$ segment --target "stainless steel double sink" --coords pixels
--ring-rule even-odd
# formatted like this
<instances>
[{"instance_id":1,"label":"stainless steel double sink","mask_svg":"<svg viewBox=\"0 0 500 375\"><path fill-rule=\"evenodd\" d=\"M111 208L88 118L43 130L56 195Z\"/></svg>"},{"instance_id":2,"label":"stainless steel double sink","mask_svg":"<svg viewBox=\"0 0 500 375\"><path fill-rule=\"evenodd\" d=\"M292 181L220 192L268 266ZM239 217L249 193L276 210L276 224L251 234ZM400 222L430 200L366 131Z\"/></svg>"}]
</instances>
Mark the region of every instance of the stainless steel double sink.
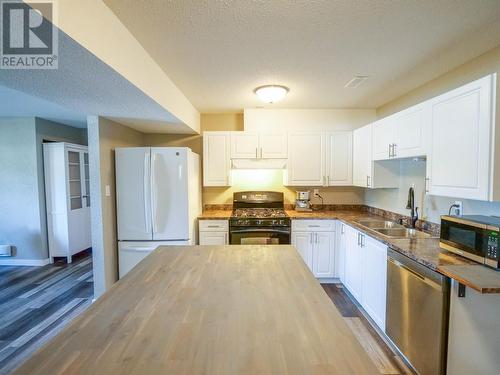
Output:
<instances>
[{"instance_id":1,"label":"stainless steel double sink","mask_svg":"<svg viewBox=\"0 0 500 375\"><path fill-rule=\"evenodd\" d=\"M395 223L391 221L374 219L360 219L355 222L382 235L386 237L393 238L431 238L432 236L424 232L413 229L407 228L402 225Z\"/></svg>"}]
</instances>

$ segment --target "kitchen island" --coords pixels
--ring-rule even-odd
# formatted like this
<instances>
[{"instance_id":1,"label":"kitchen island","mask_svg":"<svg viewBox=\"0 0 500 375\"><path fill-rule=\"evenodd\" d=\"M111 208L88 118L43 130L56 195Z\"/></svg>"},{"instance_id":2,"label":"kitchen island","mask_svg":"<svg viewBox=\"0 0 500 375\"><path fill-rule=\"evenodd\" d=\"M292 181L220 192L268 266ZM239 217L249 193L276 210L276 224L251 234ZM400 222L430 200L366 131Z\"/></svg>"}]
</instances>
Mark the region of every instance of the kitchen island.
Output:
<instances>
[{"instance_id":1,"label":"kitchen island","mask_svg":"<svg viewBox=\"0 0 500 375\"><path fill-rule=\"evenodd\" d=\"M230 374L378 374L377 370L340 315L338 311L292 246L286 245L263 246L255 245L207 246L160 247L115 285L63 331L28 360L16 373L21 374Z\"/></svg>"}]
</instances>

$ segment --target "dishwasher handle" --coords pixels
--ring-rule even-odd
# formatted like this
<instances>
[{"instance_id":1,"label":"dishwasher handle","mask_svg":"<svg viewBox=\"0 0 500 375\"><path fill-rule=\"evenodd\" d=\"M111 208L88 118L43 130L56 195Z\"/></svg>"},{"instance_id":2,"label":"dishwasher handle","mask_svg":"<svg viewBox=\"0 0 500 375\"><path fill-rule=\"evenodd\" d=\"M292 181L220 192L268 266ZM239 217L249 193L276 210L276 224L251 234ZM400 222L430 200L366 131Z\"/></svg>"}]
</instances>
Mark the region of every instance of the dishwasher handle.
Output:
<instances>
[{"instance_id":1,"label":"dishwasher handle","mask_svg":"<svg viewBox=\"0 0 500 375\"><path fill-rule=\"evenodd\" d=\"M390 256L387 256L387 260L396 266L410 273L414 276L418 278L423 282L424 282L435 289L440 291L443 289L441 285L430 279L420 274L416 271L408 267L402 263L395 259Z\"/></svg>"}]
</instances>

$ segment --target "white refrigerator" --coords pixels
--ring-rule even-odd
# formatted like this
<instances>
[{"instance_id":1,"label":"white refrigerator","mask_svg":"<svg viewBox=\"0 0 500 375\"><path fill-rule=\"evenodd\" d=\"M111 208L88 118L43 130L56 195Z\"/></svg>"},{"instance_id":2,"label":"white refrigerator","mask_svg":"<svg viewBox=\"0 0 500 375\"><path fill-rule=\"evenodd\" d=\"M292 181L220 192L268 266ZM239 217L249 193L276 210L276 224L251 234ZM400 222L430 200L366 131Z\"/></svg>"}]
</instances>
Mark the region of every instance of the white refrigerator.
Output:
<instances>
[{"instance_id":1,"label":"white refrigerator","mask_svg":"<svg viewBox=\"0 0 500 375\"><path fill-rule=\"evenodd\" d=\"M172 245L187 245L196 244L197 233L196 222L201 210L200 156L185 147L132 147L132 148L115 148L116 195L117 211L117 226L119 261L119 276L122 277L144 258L159 246Z\"/></svg>"}]
</instances>

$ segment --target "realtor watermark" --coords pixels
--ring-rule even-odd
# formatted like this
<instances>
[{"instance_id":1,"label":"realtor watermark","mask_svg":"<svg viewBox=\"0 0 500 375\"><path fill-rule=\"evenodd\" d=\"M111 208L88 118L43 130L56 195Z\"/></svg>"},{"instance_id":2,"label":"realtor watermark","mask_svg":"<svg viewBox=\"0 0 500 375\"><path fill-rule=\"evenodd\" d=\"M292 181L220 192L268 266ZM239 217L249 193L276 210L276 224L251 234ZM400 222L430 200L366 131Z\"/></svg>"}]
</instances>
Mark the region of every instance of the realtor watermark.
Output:
<instances>
[{"instance_id":1,"label":"realtor watermark","mask_svg":"<svg viewBox=\"0 0 500 375\"><path fill-rule=\"evenodd\" d=\"M30 0L26 1L12 0L0 0L0 37L1 41L0 48L0 69L58 69L58 29L54 24L57 16L55 4L49 0Z\"/></svg>"}]
</instances>

